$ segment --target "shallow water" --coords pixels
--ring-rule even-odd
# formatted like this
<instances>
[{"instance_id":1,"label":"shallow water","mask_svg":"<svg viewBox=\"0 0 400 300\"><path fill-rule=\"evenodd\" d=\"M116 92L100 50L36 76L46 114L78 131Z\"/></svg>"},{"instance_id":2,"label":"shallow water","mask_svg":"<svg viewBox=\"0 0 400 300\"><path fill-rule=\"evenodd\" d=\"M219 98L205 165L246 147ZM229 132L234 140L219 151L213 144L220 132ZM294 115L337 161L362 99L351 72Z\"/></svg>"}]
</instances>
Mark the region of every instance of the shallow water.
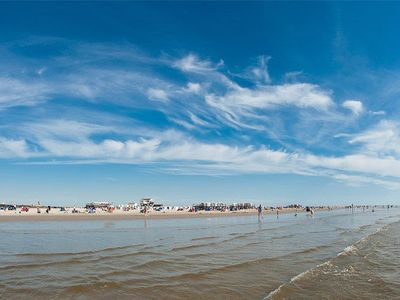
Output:
<instances>
[{"instance_id":1,"label":"shallow water","mask_svg":"<svg viewBox=\"0 0 400 300\"><path fill-rule=\"evenodd\" d=\"M309 299L400 298L399 274L400 260L400 209L380 209L374 212L341 210L319 213L312 218L303 214L295 215L266 216L261 224L254 216L212 218L104 221L90 221L8 222L0 223L0 299L24 299L28 298L85 299L91 298L106 299L113 297L120 299L180 299L184 298L201 299L265 299Z\"/></svg>"}]
</instances>

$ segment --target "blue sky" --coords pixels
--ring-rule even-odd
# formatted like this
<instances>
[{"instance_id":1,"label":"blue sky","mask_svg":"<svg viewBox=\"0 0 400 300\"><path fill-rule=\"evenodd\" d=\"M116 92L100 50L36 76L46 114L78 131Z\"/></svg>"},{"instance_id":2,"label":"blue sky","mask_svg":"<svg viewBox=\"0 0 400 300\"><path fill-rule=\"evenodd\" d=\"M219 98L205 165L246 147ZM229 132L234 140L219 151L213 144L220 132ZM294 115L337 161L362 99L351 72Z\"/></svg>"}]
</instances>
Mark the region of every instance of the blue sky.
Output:
<instances>
[{"instance_id":1,"label":"blue sky","mask_svg":"<svg viewBox=\"0 0 400 300\"><path fill-rule=\"evenodd\" d=\"M124 203L149 196L167 204L189 204L202 201L251 202L272 205L294 203L312 204L397 203L400 192L400 126L399 96L400 92L399 23L400 3L326 3L194 2L128 3L122 2L20 3L0 3L0 202L69 204L74 205L96 200Z\"/></svg>"}]
</instances>

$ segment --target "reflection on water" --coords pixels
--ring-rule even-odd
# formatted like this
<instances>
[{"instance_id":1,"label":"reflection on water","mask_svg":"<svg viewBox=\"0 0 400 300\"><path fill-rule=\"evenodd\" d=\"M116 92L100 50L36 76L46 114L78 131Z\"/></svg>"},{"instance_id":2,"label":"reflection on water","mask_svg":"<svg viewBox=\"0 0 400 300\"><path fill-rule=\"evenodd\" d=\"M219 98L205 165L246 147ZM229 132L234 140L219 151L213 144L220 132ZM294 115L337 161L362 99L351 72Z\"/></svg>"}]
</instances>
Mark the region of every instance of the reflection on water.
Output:
<instances>
[{"instance_id":1,"label":"reflection on water","mask_svg":"<svg viewBox=\"0 0 400 300\"><path fill-rule=\"evenodd\" d=\"M396 209L381 209L374 212L343 210L318 213L312 218L303 214L266 215L260 220L255 216L183 219L101 221L57 222L11 222L1 223L0 236L0 298L77 298L99 298L154 299L165 298L222 299L228 297L234 299L262 299L268 296L278 299L291 298L318 299L321 292L325 297L338 298L343 284L353 285L352 293L343 297L365 297L365 285L358 285L364 291L357 291L358 281L371 279L369 285L385 283L385 287L397 284L398 272L384 270L398 270L399 252L399 229L400 211ZM400 291L395 288L376 289L388 296L400 296ZM346 255L336 256L346 248ZM370 278L364 276L372 271ZM369 257L365 261L359 257Z\"/></svg>"}]
</instances>

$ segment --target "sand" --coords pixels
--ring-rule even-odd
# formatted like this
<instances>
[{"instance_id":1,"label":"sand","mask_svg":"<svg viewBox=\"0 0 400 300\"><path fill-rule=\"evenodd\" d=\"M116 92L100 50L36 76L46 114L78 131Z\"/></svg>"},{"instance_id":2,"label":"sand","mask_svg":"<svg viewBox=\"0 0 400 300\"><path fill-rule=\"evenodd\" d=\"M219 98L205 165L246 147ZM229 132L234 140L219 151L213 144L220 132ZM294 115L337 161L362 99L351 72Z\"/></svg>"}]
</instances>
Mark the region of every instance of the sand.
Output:
<instances>
[{"instance_id":1,"label":"sand","mask_svg":"<svg viewBox=\"0 0 400 300\"><path fill-rule=\"evenodd\" d=\"M85 209L78 207L79 213L72 213L72 208L67 208L67 212L60 212L59 209L52 209L49 213L45 213L45 209L41 209L41 213L39 215L34 207L27 212L20 212L20 208L17 208L17 211L0 211L0 222L15 221L62 221L85 220L133 220L154 219L177 218L192 218L207 217L205 218L220 217L257 215L257 210L255 209L222 212L218 211L201 211L197 212L181 211L163 211L159 212L155 211L151 211L146 214L141 213L137 210L129 211L116 210L111 213L103 211L98 211L95 213L87 213ZM279 214L292 213L302 213L306 211L302 209L284 208L279 210ZM276 210L264 210L264 215L276 215ZM329 208L322 208L316 210L326 210Z\"/></svg>"}]
</instances>

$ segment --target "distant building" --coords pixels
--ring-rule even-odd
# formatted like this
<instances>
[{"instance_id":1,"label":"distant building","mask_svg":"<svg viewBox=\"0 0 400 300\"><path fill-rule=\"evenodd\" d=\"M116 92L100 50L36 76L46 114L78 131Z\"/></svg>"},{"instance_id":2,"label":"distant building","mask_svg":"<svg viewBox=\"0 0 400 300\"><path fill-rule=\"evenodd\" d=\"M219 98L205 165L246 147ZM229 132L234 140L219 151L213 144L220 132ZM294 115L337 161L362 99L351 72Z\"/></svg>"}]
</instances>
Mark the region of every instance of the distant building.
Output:
<instances>
[{"instance_id":1,"label":"distant building","mask_svg":"<svg viewBox=\"0 0 400 300\"><path fill-rule=\"evenodd\" d=\"M234 210L251 209L255 208L255 206L251 203L234 203L230 205L230 209L231 211Z\"/></svg>"},{"instance_id":2,"label":"distant building","mask_svg":"<svg viewBox=\"0 0 400 300\"><path fill-rule=\"evenodd\" d=\"M90 202L92 203L87 203L85 207L86 209L90 209L103 208L107 209L111 207L112 205L112 203L110 202Z\"/></svg>"},{"instance_id":3,"label":"distant building","mask_svg":"<svg viewBox=\"0 0 400 300\"><path fill-rule=\"evenodd\" d=\"M140 202L140 208L142 209L146 208L147 209L152 208L156 209L161 209L163 206L163 204L157 203L156 204L152 198L142 198L142 200Z\"/></svg>"},{"instance_id":4,"label":"distant building","mask_svg":"<svg viewBox=\"0 0 400 300\"><path fill-rule=\"evenodd\" d=\"M153 202L152 198L142 198L142 200L140 202L140 206L143 207L152 207L154 204L154 200Z\"/></svg>"}]
</instances>

